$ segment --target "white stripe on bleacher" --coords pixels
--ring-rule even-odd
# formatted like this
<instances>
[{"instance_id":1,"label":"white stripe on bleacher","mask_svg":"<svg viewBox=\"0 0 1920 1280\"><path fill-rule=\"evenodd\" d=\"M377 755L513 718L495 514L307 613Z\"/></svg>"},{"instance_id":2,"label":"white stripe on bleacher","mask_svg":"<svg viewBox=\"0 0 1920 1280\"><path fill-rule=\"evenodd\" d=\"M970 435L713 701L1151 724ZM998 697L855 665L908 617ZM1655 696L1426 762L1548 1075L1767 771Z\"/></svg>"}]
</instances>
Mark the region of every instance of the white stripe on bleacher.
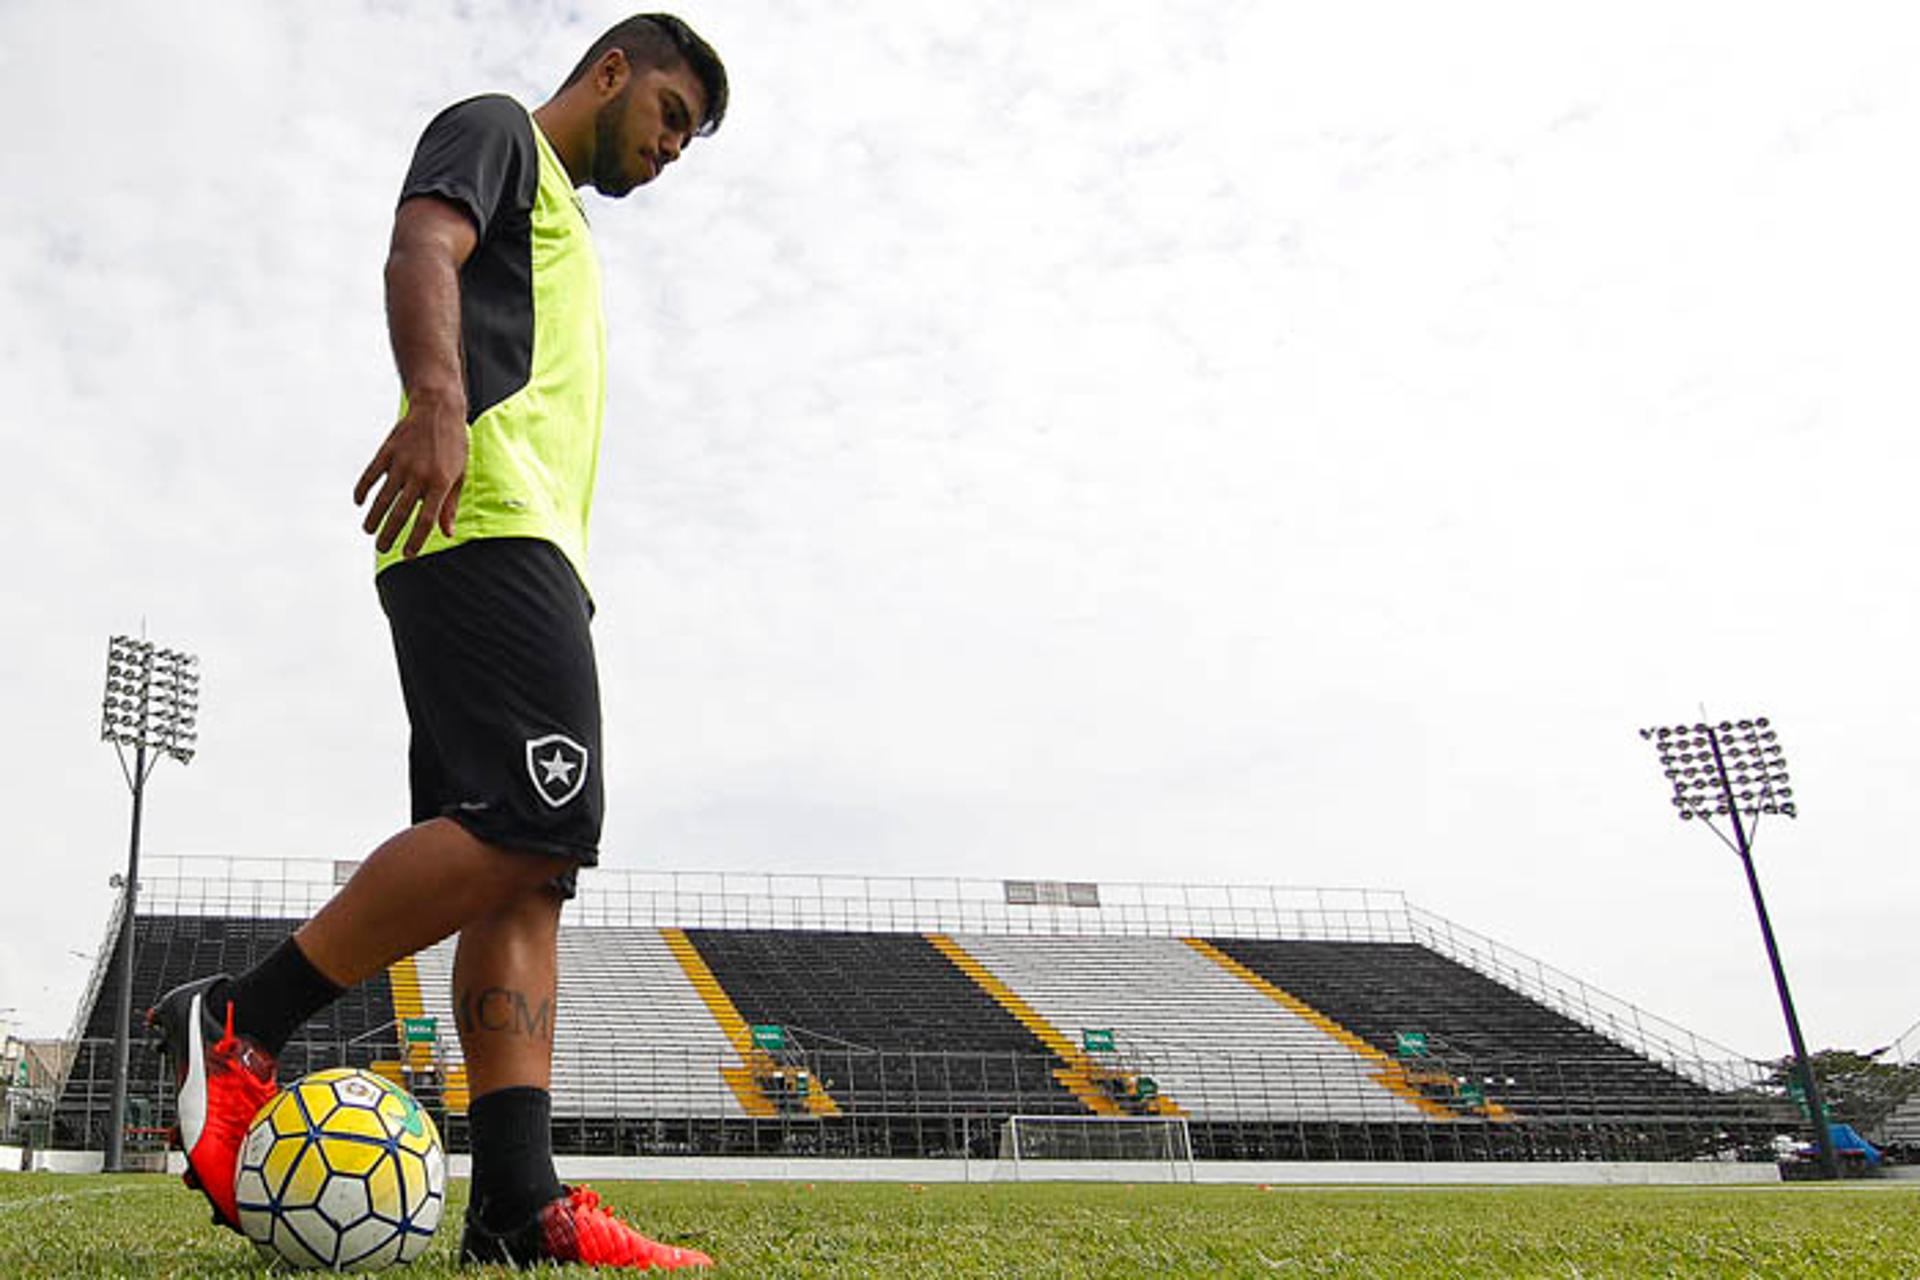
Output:
<instances>
[{"instance_id":1,"label":"white stripe on bleacher","mask_svg":"<svg viewBox=\"0 0 1920 1280\"><path fill-rule=\"evenodd\" d=\"M1086 1029L1113 1030L1118 1052L1092 1055L1128 1072L1151 1075L1163 1093L1196 1120L1393 1122L1426 1120L1422 1111L1375 1080L1379 1067L1173 938L1068 936L955 935L956 941L1077 1045Z\"/></svg>"}]
</instances>

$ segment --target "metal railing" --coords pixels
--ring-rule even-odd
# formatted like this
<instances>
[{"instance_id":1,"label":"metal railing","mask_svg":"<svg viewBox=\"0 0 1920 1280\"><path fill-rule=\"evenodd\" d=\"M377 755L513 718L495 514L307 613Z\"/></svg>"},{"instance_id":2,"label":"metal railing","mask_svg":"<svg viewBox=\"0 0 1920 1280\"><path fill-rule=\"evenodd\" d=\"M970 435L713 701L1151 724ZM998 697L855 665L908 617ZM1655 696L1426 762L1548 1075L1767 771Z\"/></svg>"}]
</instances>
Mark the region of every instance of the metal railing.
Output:
<instances>
[{"instance_id":1,"label":"metal railing","mask_svg":"<svg viewBox=\"0 0 1920 1280\"><path fill-rule=\"evenodd\" d=\"M600 868L582 879L580 894L565 909L566 924L700 928L1246 938L1370 942L1414 942L1487 975L1642 1056L1715 1089L1738 1088L1745 1067L1724 1070L1703 1064L1744 1063L1750 1058L1407 900L1398 890L1237 884L1197 885L1172 882L1103 882L1096 887L1097 906L1009 903L1006 881L980 878L653 871ZM151 858L142 887L143 908L155 914L234 915L304 918L323 904L354 864L318 860L175 856Z\"/></svg>"},{"instance_id":2,"label":"metal railing","mask_svg":"<svg viewBox=\"0 0 1920 1280\"><path fill-rule=\"evenodd\" d=\"M1407 940L1407 902L1399 892L1362 888L1124 882L1101 883L1096 906L1008 903L1005 881L963 877L850 876L630 870L600 867L581 880L580 894L566 905L564 921L571 924L725 928L1149 936L1197 935L1365 940ZM142 881L142 908L157 914L240 915L304 918L323 904L352 864L317 860L178 855L152 858Z\"/></svg>"},{"instance_id":3,"label":"metal railing","mask_svg":"<svg viewBox=\"0 0 1920 1280\"><path fill-rule=\"evenodd\" d=\"M1901 1065L1920 1065L1920 1022L1915 1022L1893 1041L1890 1047L1890 1055L1893 1061Z\"/></svg>"},{"instance_id":4,"label":"metal railing","mask_svg":"<svg viewBox=\"0 0 1920 1280\"><path fill-rule=\"evenodd\" d=\"M78 1042L84 1037L88 1020L110 969L113 955L120 933L126 898L125 893L117 893L114 898L105 934L95 956L88 980L76 1009L67 1037L69 1042Z\"/></svg>"},{"instance_id":5,"label":"metal railing","mask_svg":"<svg viewBox=\"0 0 1920 1280\"><path fill-rule=\"evenodd\" d=\"M1121 1114L1152 1115L1157 1102L1130 1092L1141 1074L1190 1085L1159 1094L1188 1118L1196 1158L1377 1160L1772 1160L1774 1138L1797 1124L1791 1103L1761 1082L1712 1094L1673 1076L1622 1077L1618 1060L1445 1057L1425 1063L1423 1088L1442 1105L1424 1115L1380 1089L1368 1063L1254 1054L1210 1054L1165 1050L1106 1063L1103 1086ZM553 1105L556 1150L601 1155L823 1155L993 1159L1006 1121L1014 1115L1088 1115L1083 1103L1054 1082L1060 1059L1048 1054L868 1051L843 1047L789 1051L778 1062L788 1074L758 1081L773 1114L752 1116L721 1083L738 1057L679 1050L653 1050L607 1039L562 1043L556 1054ZM83 1040L56 1110L55 1139L60 1146L98 1147L104 1139L110 1103L110 1040ZM399 1060L397 1044L295 1041L283 1058L283 1082L324 1066ZM172 1122L172 1081L152 1055L136 1056L130 1123L149 1137ZM449 1111L440 1072L408 1075L407 1082L441 1126L452 1150L466 1146L465 1117ZM838 1114L816 1114L791 1086L797 1067L833 1100Z\"/></svg>"},{"instance_id":6,"label":"metal railing","mask_svg":"<svg viewBox=\"0 0 1920 1280\"><path fill-rule=\"evenodd\" d=\"M1743 1087L1755 1066L1755 1061L1529 956L1442 917L1412 906L1407 909L1411 939L1446 957L1487 976L1644 1057L1717 1090Z\"/></svg>"}]
</instances>

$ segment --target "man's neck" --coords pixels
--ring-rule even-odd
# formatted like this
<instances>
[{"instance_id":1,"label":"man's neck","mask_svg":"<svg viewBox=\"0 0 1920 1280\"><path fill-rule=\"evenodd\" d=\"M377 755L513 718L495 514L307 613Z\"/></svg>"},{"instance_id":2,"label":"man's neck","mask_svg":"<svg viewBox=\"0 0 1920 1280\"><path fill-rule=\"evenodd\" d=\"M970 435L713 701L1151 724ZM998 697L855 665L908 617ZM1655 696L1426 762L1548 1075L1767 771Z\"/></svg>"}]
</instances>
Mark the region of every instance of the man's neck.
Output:
<instances>
[{"instance_id":1,"label":"man's neck","mask_svg":"<svg viewBox=\"0 0 1920 1280\"><path fill-rule=\"evenodd\" d=\"M533 111L532 116L566 171L571 185L576 189L586 184L591 170L593 135L589 120L586 128L572 118L578 113L556 97Z\"/></svg>"}]
</instances>

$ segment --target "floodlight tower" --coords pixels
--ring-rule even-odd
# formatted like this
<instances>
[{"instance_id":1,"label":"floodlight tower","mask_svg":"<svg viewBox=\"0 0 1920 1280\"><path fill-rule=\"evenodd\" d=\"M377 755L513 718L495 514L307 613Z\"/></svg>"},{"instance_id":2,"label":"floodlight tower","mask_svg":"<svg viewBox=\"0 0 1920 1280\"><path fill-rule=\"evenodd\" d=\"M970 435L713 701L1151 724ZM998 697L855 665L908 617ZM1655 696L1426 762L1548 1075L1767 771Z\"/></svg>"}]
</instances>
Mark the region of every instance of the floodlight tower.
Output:
<instances>
[{"instance_id":1,"label":"floodlight tower","mask_svg":"<svg viewBox=\"0 0 1920 1280\"><path fill-rule=\"evenodd\" d=\"M1708 723L1641 729L1639 735L1654 745L1673 791L1672 802L1683 821L1697 819L1740 856L1758 919L1794 1055L1795 1070L1813 1125L1820 1162L1826 1178L1839 1178L1840 1170L1818 1085L1815 1079L1751 854L1753 838L1763 814L1797 818L1797 809L1778 735L1765 717ZM1715 816L1727 819L1732 831L1731 840L1712 823Z\"/></svg>"},{"instance_id":2,"label":"floodlight tower","mask_svg":"<svg viewBox=\"0 0 1920 1280\"><path fill-rule=\"evenodd\" d=\"M122 964L118 992L110 1125L104 1164L108 1172L121 1170L129 1069L134 959L134 929L144 789L147 778L163 755L188 764L195 751L199 677L196 656L121 635L110 638L101 738L112 743L132 794L132 818L127 870L121 882L122 902L118 949ZM129 768L125 747L133 747L133 762Z\"/></svg>"}]
</instances>

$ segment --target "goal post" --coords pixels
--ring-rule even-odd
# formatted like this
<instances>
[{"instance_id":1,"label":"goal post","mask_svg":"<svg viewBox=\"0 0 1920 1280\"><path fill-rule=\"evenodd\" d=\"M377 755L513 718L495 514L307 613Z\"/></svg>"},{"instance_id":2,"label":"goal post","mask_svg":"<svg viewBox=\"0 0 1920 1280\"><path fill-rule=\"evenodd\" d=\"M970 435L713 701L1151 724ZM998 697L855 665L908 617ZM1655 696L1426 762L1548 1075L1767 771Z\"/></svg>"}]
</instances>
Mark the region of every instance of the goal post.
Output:
<instances>
[{"instance_id":1,"label":"goal post","mask_svg":"<svg viewBox=\"0 0 1920 1280\"><path fill-rule=\"evenodd\" d=\"M1009 1117L1001 1133L1000 1158L1022 1163L1029 1161L1141 1161L1191 1165L1193 1158L1187 1117L1181 1116L1114 1117L1055 1115L1016 1115Z\"/></svg>"}]
</instances>

